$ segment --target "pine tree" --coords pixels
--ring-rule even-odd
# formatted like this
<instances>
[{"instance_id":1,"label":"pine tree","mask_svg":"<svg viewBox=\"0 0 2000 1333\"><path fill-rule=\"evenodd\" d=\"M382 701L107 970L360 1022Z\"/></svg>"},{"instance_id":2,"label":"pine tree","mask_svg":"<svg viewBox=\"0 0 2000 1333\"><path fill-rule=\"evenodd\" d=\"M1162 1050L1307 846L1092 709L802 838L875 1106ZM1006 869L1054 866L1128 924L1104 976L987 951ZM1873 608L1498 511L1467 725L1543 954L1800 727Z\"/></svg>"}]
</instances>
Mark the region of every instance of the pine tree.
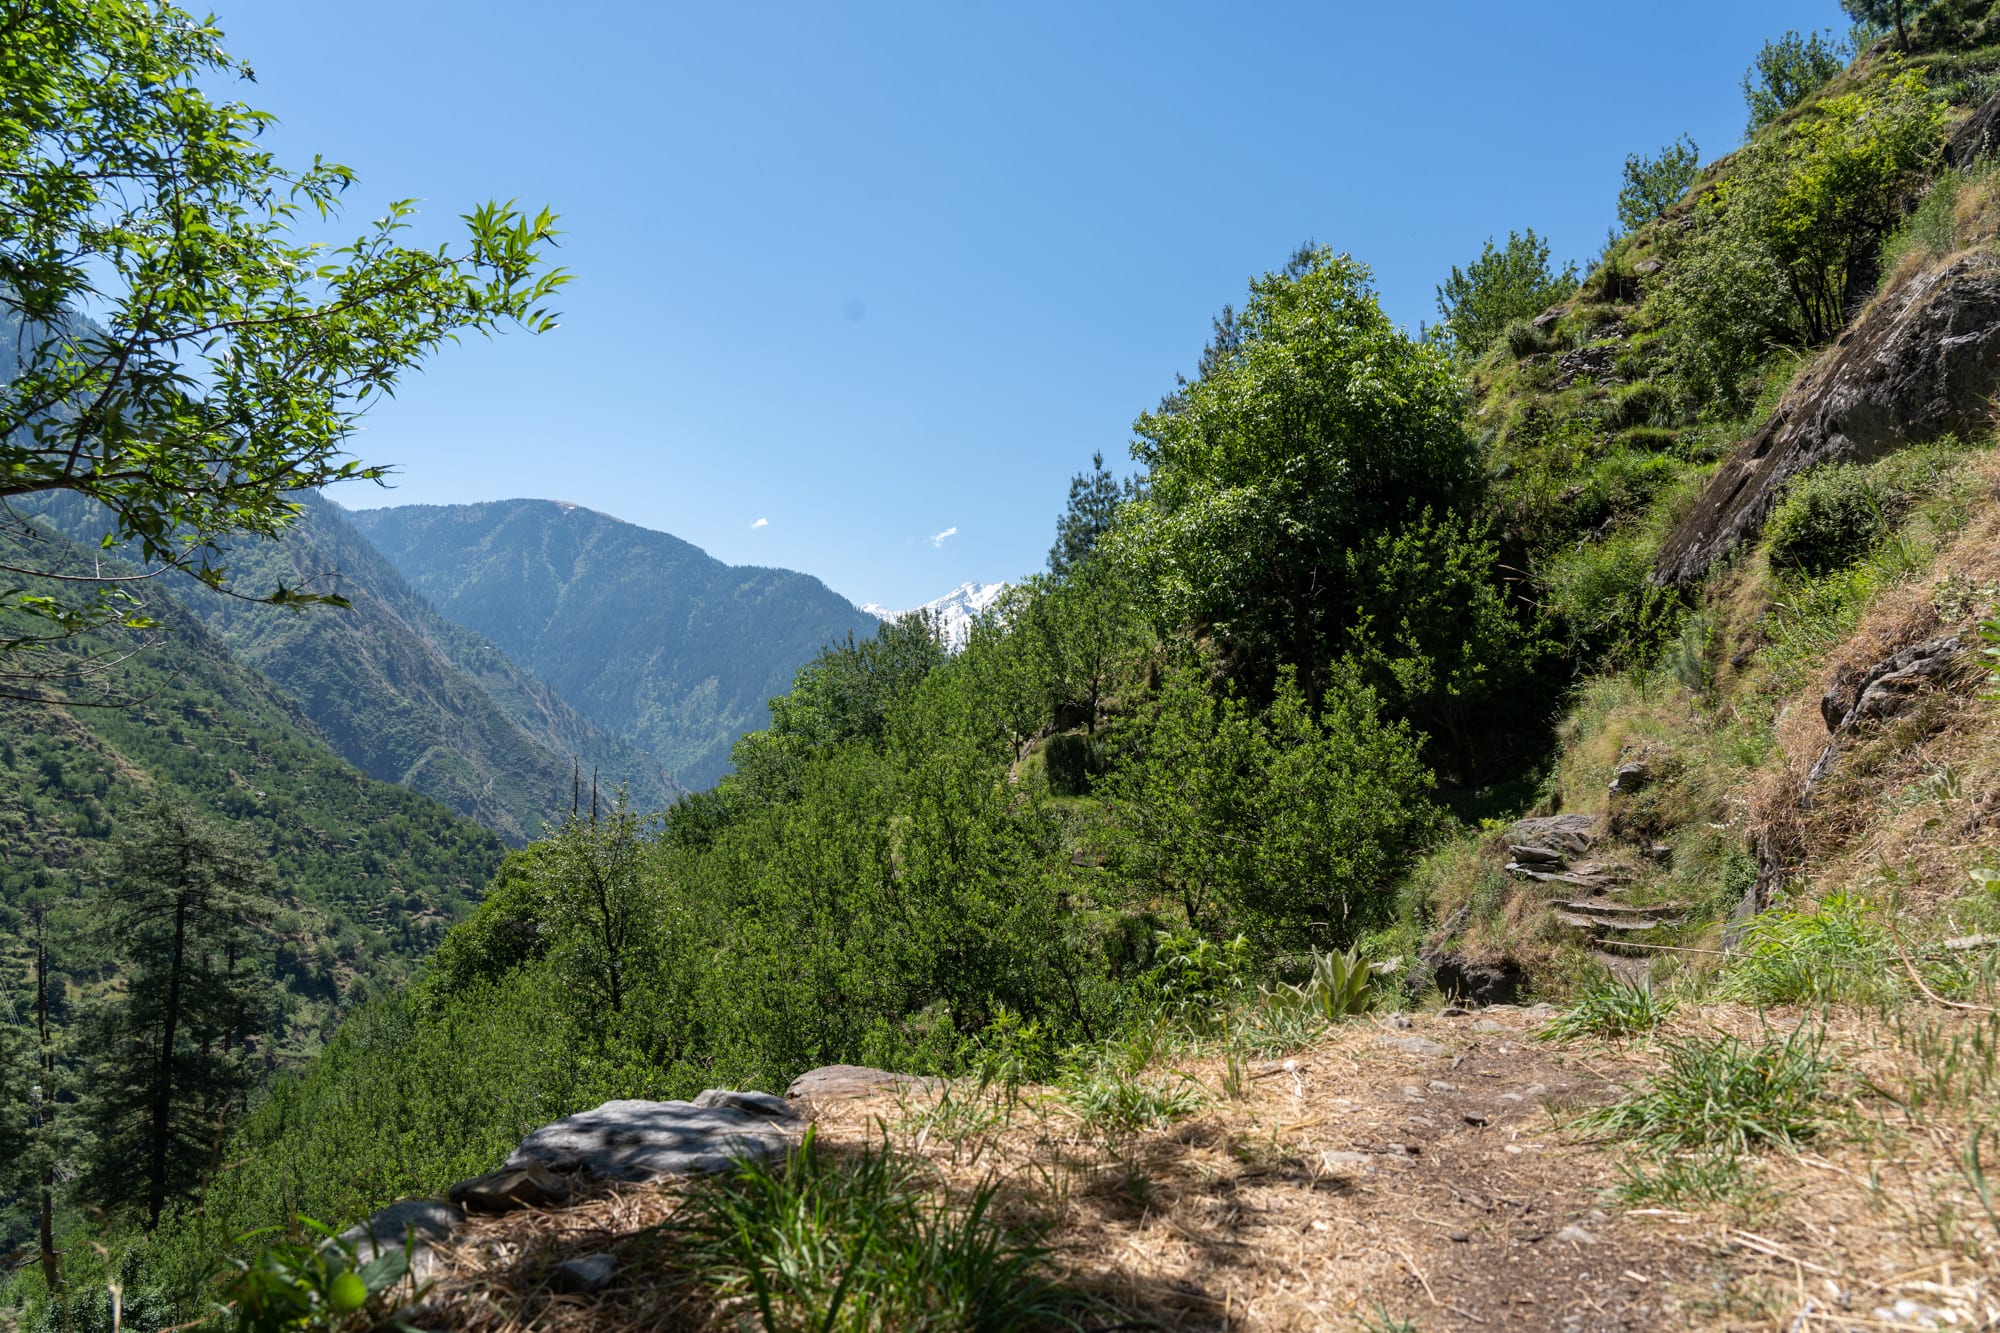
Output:
<instances>
[{"instance_id":1,"label":"pine tree","mask_svg":"<svg viewBox=\"0 0 2000 1333\"><path fill-rule=\"evenodd\" d=\"M1120 504L1133 496L1135 487L1130 478L1121 484L1105 467L1102 452L1093 454L1091 473L1075 473L1071 482L1067 508L1058 521L1057 539L1049 554L1049 572L1059 579L1064 578L1094 550L1098 541L1110 527Z\"/></svg>"},{"instance_id":2,"label":"pine tree","mask_svg":"<svg viewBox=\"0 0 2000 1333\"><path fill-rule=\"evenodd\" d=\"M262 860L240 837L206 823L183 803L162 799L118 837L98 907L126 985L93 1015L88 1114L95 1137L84 1183L85 1195L106 1208L140 1208L150 1230L170 1203L193 1195L216 1165L225 1129L248 1086L250 1055L263 1021L262 926L271 913L269 878Z\"/></svg>"}]
</instances>

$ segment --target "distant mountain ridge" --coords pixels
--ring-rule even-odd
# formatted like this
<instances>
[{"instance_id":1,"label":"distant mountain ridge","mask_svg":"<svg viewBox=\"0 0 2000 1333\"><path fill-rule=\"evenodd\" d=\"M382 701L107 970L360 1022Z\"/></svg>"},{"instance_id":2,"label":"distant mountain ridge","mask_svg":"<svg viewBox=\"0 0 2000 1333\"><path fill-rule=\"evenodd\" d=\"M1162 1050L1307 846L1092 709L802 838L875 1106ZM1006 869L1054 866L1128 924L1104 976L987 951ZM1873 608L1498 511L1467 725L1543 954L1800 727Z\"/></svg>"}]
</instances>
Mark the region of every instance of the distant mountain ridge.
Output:
<instances>
[{"instance_id":1,"label":"distant mountain ridge","mask_svg":"<svg viewBox=\"0 0 2000 1333\"><path fill-rule=\"evenodd\" d=\"M796 671L832 641L873 635L877 621L809 575L781 569L728 566L683 540L563 501L513 500L466 505L415 505L348 511L344 516L442 616L490 640L606 732L661 757L676 780L691 789L710 785L727 771L730 749L741 734L767 725L769 699L790 690Z\"/></svg>"},{"instance_id":2,"label":"distant mountain ridge","mask_svg":"<svg viewBox=\"0 0 2000 1333\"><path fill-rule=\"evenodd\" d=\"M641 809L661 809L679 793L659 759L606 734L484 638L441 617L348 522L341 508L315 494L298 497L303 511L281 541L245 540L229 544L223 559L239 589L262 591L278 585L343 594L352 609L317 608L301 614L215 593L190 580L179 580L172 593L243 661L285 692L336 753L371 777L425 793L520 846L570 809L576 764L608 786L626 786ZM71 537L94 538L101 521L73 499L38 505L43 520L57 523Z\"/></svg>"},{"instance_id":3,"label":"distant mountain ridge","mask_svg":"<svg viewBox=\"0 0 2000 1333\"><path fill-rule=\"evenodd\" d=\"M873 603L866 604L860 609L880 620L893 620L915 611L927 614L934 620L945 643L954 646L962 645L968 636L971 625L994 604L1010 585L1004 582L985 584L967 581L943 596L917 607L899 611Z\"/></svg>"}]
</instances>

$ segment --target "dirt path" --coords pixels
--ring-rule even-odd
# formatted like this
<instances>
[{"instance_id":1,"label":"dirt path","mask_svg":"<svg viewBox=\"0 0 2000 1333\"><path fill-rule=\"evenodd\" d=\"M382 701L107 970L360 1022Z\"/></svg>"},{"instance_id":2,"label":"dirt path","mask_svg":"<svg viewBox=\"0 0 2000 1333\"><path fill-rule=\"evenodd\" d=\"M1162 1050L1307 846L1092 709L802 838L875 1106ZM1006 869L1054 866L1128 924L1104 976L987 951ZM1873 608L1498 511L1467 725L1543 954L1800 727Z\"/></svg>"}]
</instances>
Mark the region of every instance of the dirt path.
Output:
<instances>
[{"instance_id":1,"label":"dirt path","mask_svg":"<svg viewBox=\"0 0 2000 1333\"><path fill-rule=\"evenodd\" d=\"M1557 1047L1531 1039L1542 1012L1504 1008L1356 1022L1293 1057L1230 1070L1220 1058L1188 1060L1145 1076L1161 1087L1201 1086L1204 1109L1168 1127L1107 1139L1043 1090L1027 1089L1007 1114L958 1087L900 1098L882 1094L813 1107L821 1143L835 1153L891 1144L928 1162L940 1187L962 1192L999 1178L1002 1216L1045 1229L1061 1277L1106 1306L1086 1327L1200 1330L1418 1329L1422 1330L1857 1329L1984 1326L1900 1317L1894 1303L1913 1291L1939 1308L1958 1277L1876 1250L1879 1279L1865 1283L1818 1262L1815 1189L1838 1170L1852 1199L1863 1170L1807 1157L1778 1173L1793 1207L1778 1209L1762 1232L1740 1230L1741 1218L1626 1206L1614 1195L1629 1149L1577 1143L1557 1127L1564 1111L1602 1104L1656 1068L1656 1056L1595 1046ZM457 1241L437 1293L457 1328L713 1328L712 1313L662 1290L648 1232L674 1209L675 1189L647 1185L606 1191L561 1212L526 1212L476 1221ZM547 1278L561 1259L596 1250L619 1255L618 1279L595 1297L553 1295Z\"/></svg>"}]
</instances>

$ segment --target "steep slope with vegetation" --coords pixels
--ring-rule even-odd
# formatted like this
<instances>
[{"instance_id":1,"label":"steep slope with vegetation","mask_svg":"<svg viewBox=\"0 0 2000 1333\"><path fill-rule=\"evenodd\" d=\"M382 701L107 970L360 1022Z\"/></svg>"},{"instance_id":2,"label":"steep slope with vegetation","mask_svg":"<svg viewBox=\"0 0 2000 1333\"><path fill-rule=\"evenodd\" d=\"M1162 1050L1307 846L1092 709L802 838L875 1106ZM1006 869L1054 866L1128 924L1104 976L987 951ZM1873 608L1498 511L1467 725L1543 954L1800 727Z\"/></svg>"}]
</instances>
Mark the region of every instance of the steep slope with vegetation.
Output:
<instances>
[{"instance_id":1,"label":"steep slope with vegetation","mask_svg":"<svg viewBox=\"0 0 2000 1333\"><path fill-rule=\"evenodd\" d=\"M447 618L493 641L607 732L659 756L680 784L701 789L720 777L735 738L766 721L765 704L818 649L847 636L872 634L875 622L807 574L723 565L687 543L579 507L546 501L511 501L467 506L405 506L355 511L347 519L393 562L410 584Z\"/></svg>"},{"instance_id":2,"label":"steep slope with vegetation","mask_svg":"<svg viewBox=\"0 0 2000 1333\"><path fill-rule=\"evenodd\" d=\"M348 523L340 509L313 493L297 496L302 513L281 540L232 542L220 555L236 580L340 598L348 604L311 614L234 597L186 579L173 591L243 662L283 689L341 757L372 777L420 791L520 845L571 810L578 769L609 787L626 787L647 808L663 807L676 791L659 761L606 735L489 642L438 615ZM81 504L24 505L80 540L103 536Z\"/></svg>"},{"instance_id":3,"label":"steep slope with vegetation","mask_svg":"<svg viewBox=\"0 0 2000 1333\"><path fill-rule=\"evenodd\" d=\"M218 1298L211 1271L250 1228L351 1217L495 1166L530 1129L604 1099L785 1086L809 1066L857 1061L946 1078L881 1115L876 1157L813 1153L673 1199L618 1189L590 1201L575 1233L681 1279L624 1283L598 1299L546 1295L567 1222L497 1225L445 1280L461 1323L829 1327L941 1313L976 1276L1018 1326L1143 1319L1178 1327L1248 1327L1575 1327L1593 1317L1514 1281L1523 1259L1575 1282L1599 1318L1633 1327L1938 1327L2000 1318L1991 1182L2000 973L2000 756L1984 691L2000 641L2000 467L1985 406L2000 370L1983 314L2000 228L2000 15L1987 0L1877 7L1889 26L1770 42L1746 77L1746 144L1705 168L1687 141L1628 160L1619 234L1572 273L1528 230L1449 272L1434 335L1394 329L1355 259L1307 246L1222 314L1194 372L1135 424L1136 479L1079 475L1047 575L1023 580L953 653L918 619L821 651L732 752L733 773L653 819L607 801L512 856L415 985L359 1009L324 1052L233 1125L226 1172L123 1251L115 1278L182 1317ZM1243 1247L1201 1231L1210 1212L1253 1226L1260 1208L1339 1235ZM570 557L538 510L506 568L550 588ZM1455 1226L1369 1208L1380 1171L1466 1214ZM1565 1007L1468 1015L1462 1004L1528 994ZM912 1280L910 1256L942 1235L971 1238ZM1364 1037L1346 1019L1412 1008Z\"/></svg>"}]
</instances>

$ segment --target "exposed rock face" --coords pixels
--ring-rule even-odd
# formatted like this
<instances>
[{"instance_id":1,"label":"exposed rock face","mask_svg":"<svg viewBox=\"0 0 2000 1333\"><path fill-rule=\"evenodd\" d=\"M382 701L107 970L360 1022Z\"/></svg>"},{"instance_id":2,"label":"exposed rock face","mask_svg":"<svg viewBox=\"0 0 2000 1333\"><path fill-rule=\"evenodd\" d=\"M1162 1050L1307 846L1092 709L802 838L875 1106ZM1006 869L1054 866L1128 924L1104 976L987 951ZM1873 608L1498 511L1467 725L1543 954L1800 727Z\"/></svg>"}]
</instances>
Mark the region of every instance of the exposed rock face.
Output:
<instances>
[{"instance_id":1,"label":"exposed rock face","mask_svg":"<svg viewBox=\"0 0 2000 1333\"><path fill-rule=\"evenodd\" d=\"M1950 166L1962 169L2000 150L2000 94L1996 94L1979 107L1950 137L1944 149L1944 159Z\"/></svg>"},{"instance_id":2,"label":"exposed rock face","mask_svg":"<svg viewBox=\"0 0 2000 1333\"><path fill-rule=\"evenodd\" d=\"M713 1174L727 1169L736 1158L771 1159L783 1156L803 1126L802 1117L781 1099L767 1094L709 1092L695 1102L624 1100L607 1102L590 1111L567 1117L530 1134L507 1160L506 1168L523 1168L537 1161L558 1172L584 1172L604 1180L643 1181L665 1176Z\"/></svg>"},{"instance_id":3,"label":"exposed rock face","mask_svg":"<svg viewBox=\"0 0 2000 1333\"><path fill-rule=\"evenodd\" d=\"M1822 697L1821 712L1832 738L1807 774L1802 793L1809 796L1837 760L1841 740L1857 731L1864 723L1888 720L1906 710L1920 690L1944 681L1956 664L1963 647L1958 635L1936 637L1901 649L1862 673L1846 666L1837 671Z\"/></svg>"},{"instance_id":4,"label":"exposed rock face","mask_svg":"<svg viewBox=\"0 0 2000 1333\"><path fill-rule=\"evenodd\" d=\"M1472 961L1457 953L1446 953L1431 959L1437 988L1448 996L1482 1005L1511 1004L1518 1000L1525 988L1525 975L1519 965L1508 959L1485 962Z\"/></svg>"},{"instance_id":5,"label":"exposed rock face","mask_svg":"<svg viewBox=\"0 0 2000 1333\"><path fill-rule=\"evenodd\" d=\"M1991 412L1991 398L2000 384L2000 260L1970 255L1902 285L1851 326L1785 396L1771 420L1719 469L1700 501L1664 543L1653 574L1658 584L1686 586L1701 578L1715 561L1758 533L1791 476L1813 465L1838 461L1868 461L1908 444L1983 427Z\"/></svg>"}]
</instances>

